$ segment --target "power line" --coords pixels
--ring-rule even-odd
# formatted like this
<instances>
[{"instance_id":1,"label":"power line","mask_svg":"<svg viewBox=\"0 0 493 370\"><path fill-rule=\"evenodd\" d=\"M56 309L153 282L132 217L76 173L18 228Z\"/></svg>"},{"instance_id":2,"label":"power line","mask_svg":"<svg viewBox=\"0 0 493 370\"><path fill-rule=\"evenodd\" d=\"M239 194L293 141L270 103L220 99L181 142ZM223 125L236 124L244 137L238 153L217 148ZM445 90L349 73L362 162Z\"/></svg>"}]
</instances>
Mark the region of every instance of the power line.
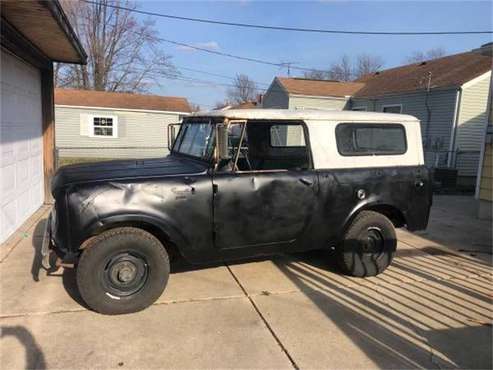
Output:
<instances>
[{"instance_id":1,"label":"power line","mask_svg":"<svg viewBox=\"0 0 493 370\"><path fill-rule=\"evenodd\" d=\"M493 34L493 30L489 30L485 31L481 30L471 31L415 31L411 32L403 31L362 31L340 30L317 29L286 26L274 26L257 24L221 21L209 19L198 18L179 16L161 13L139 10L117 5L110 4L106 4L106 6L117 9L129 11L144 15L153 16L177 20L228 26L258 29L264 29L280 31L331 34L369 35L382 35L407 36L448 35L488 34ZM98 4L96 1L84 0L83 1L90 4Z\"/></svg>"},{"instance_id":2,"label":"power line","mask_svg":"<svg viewBox=\"0 0 493 370\"><path fill-rule=\"evenodd\" d=\"M186 67L175 65L174 65L177 69L181 70L185 70L193 72L200 73L207 75L218 77L230 80L235 80L235 77L214 73L202 70L190 68L191 67ZM254 81L257 85L261 85L268 86L271 84L267 83Z\"/></svg>"},{"instance_id":3,"label":"power line","mask_svg":"<svg viewBox=\"0 0 493 370\"><path fill-rule=\"evenodd\" d=\"M211 54L254 63L272 66L279 68L288 68L292 70L297 70L307 72L324 72L323 70L319 69L304 67L294 66L292 62L276 62L249 57L232 54L197 46L190 44L173 40L167 39L160 37L156 36L152 36L152 39L157 40L155 41L165 42L173 45L180 46L199 51ZM146 37L149 36L141 32L131 30L126 31L137 35ZM115 25L107 24L111 27L115 27ZM81 1L89 2L85 0L81 0Z\"/></svg>"},{"instance_id":4,"label":"power line","mask_svg":"<svg viewBox=\"0 0 493 370\"><path fill-rule=\"evenodd\" d=\"M179 46L187 47L196 50L212 54L231 58L244 61L273 66L280 68L285 68L289 64L280 62L275 62L264 60L227 53L217 51L208 49L185 43L172 40L166 39L159 37L153 37L157 40ZM312 68L294 66L290 63L290 69L303 71L316 72L323 72L323 70L316 69ZM137 34L142 35L142 34L137 32L131 31Z\"/></svg>"}]
</instances>

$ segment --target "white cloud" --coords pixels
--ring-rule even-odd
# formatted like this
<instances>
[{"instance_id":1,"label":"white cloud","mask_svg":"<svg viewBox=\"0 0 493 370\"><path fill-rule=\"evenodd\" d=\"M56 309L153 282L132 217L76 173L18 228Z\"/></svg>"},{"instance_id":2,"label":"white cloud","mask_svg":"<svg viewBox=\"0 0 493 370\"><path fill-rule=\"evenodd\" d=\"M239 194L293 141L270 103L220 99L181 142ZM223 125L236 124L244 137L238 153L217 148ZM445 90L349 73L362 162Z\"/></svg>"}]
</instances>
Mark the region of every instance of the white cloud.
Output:
<instances>
[{"instance_id":1,"label":"white cloud","mask_svg":"<svg viewBox=\"0 0 493 370\"><path fill-rule=\"evenodd\" d=\"M220 50L220 47L217 41L208 41L206 42L201 42L190 44L193 46L199 48L210 50L216 50L214 51ZM184 46L179 45L181 46L177 46L177 49L183 51L191 51L189 52L197 51L193 48L188 46Z\"/></svg>"}]
</instances>

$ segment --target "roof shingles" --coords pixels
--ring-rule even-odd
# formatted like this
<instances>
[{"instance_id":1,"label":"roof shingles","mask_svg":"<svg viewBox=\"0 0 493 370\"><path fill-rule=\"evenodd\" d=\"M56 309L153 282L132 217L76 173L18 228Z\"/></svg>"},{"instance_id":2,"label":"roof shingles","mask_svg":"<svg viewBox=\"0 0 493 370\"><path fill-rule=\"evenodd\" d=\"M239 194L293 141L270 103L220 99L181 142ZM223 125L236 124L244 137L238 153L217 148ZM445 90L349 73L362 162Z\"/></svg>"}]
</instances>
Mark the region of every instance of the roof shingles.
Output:
<instances>
[{"instance_id":1,"label":"roof shingles","mask_svg":"<svg viewBox=\"0 0 493 370\"><path fill-rule=\"evenodd\" d=\"M120 93L88 90L66 89L57 88L55 91L55 105L79 106L124 109L152 110L159 111L186 112L187 113L191 112L189 104L186 98L180 97L171 97L152 95L146 95L126 93Z\"/></svg>"},{"instance_id":2,"label":"roof shingles","mask_svg":"<svg viewBox=\"0 0 493 370\"><path fill-rule=\"evenodd\" d=\"M472 52L468 52L440 58L422 63L411 64L382 71L366 75L356 81L364 83L364 87L354 94L355 97L375 97L384 95L417 91L427 89L429 84L431 89L457 87L491 70L492 66L492 59L491 57Z\"/></svg>"},{"instance_id":3,"label":"roof shingles","mask_svg":"<svg viewBox=\"0 0 493 370\"><path fill-rule=\"evenodd\" d=\"M286 89L289 94L312 96L335 97L344 97L353 95L364 86L364 83L354 82L347 82L324 80L318 80L299 78L291 78L277 77L277 79L282 86Z\"/></svg>"},{"instance_id":4,"label":"roof shingles","mask_svg":"<svg viewBox=\"0 0 493 370\"><path fill-rule=\"evenodd\" d=\"M466 52L440 58L422 63L416 63L389 69L366 75L353 82L348 82L324 80L316 80L300 78L289 78L277 77L278 82L289 94L298 95L332 97L344 97L348 96L368 98L393 94L406 93L427 89L429 84L430 89L458 87L492 69L492 57L475 52Z\"/></svg>"}]
</instances>

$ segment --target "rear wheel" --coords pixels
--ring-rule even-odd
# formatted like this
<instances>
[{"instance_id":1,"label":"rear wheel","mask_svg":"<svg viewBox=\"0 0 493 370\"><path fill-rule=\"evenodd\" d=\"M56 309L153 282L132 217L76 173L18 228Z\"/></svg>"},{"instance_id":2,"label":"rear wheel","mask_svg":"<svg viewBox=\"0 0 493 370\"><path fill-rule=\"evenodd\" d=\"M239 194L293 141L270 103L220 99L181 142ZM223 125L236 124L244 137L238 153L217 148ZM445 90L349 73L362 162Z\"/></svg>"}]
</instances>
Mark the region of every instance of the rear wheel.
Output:
<instances>
[{"instance_id":1,"label":"rear wheel","mask_svg":"<svg viewBox=\"0 0 493 370\"><path fill-rule=\"evenodd\" d=\"M363 211L354 219L344 236L343 240L337 248L338 260L339 265L344 272L350 275L360 277L374 276L384 271L390 264L392 260L396 249L397 241L394 227L390 220L382 214L371 211Z\"/></svg>"},{"instance_id":2,"label":"rear wheel","mask_svg":"<svg viewBox=\"0 0 493 370\"><path fill-rule=\"evenodd\" d=\"M87 243L77 266L77 282L80 293L83 299L91 309L104 314L119 314L135 312L144 309L157 300L164 290L169 276L169 260L166 250L156 237L145 231L137 228L125 227L108 230L92 239Z\"/></svg>"}]
</instances>

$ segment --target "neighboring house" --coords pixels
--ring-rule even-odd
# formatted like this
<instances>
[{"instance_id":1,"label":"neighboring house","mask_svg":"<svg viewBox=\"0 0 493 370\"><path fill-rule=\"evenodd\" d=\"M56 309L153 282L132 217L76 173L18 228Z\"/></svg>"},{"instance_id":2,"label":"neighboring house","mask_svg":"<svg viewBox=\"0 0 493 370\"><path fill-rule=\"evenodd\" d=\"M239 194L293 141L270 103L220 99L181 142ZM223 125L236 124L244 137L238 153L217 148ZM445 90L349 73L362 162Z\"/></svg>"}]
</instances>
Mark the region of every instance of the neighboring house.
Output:
<instances>
[{"instance_id":1,"label":"neighboring house","mask_svg":"<svg viewBox=\"0 0 493 370\"><path fill-rule=\"evenodd\" d=\"M355 82L345 82L275 77L263 98L263 108L301 109L305 108L371 111L410 114L420 119L421 124L426 164L430 167L450 167L458 170L458 183L463 186L473 188L476 180L481 149L484 138L484 129L486 125L486 105L491 84L490 80L492 61L491 56L475 51L448 56L434 60L417 63L377 72L365 76ZM491 50L491 43L482 47Z\"/></svg>"},{"instance_id":2,"label":"neighboring house","mask_svg":"<svg viewBox=\"0 0 493 370\"><path fill-rule=\"evenodd\" d=\"M171 97L85 90L65 89L55 89L56 142L57 152L62 164L72 161L87 158L140 158L162 156L168 153L168 136L167 129L169 124L179 123L184 115L190 114L191 110L187 99L180 97Z\"/></svg>"},{"instance_id":3,"label":"neighboring house","mask_svg":"<svg viewBox=\"0 0 493 370\"><path fill-rule=\"evenodd\" d=\"M262 99L262 108L269 108L292 109L325 109L342 110L346 107L351 96L364 87L364 83L320 80L307 79L303 78L292 78L276 77L270 85Z\"/></svg>"},{"instance_id":4,"label":"neighboring house","mask_svg":"<svg viewBox=\"0 0 493 370\"><path fill-rule=\"evenodd\" d=\"M459 185L473 187L476 179L481 146L484 139L484 130L487 120L486 110L490 81L492 61L490 57L474 52L467 52L437 59L390 69L365 76L357 81L366 84L351 99L349 109L409 114L421 119L426 164L435 167L452 167L458 169Z\"/></svg>"},{"instance_id":5,"label":"neighboring house","mask_svg":"<svg viewBox=\"0 0 493 370\"><path fill-rule=\"evenodd\" d=\"M478 211L478 218L492 219L493 193L493 124L490 119L487 129L487 133L485 136L485 141L479 168L480 170L480 174L477 181L476 196L479 202Z\"/></svg>"},{"instance_id":6,"label":"neighboring house","mask_svg":"<svg viewBox=\"0 0 493 370\"><path fill-rule=\"evenodd\" d=\"M82 64L86 63L86 55L69 23L58 1L1 1L1 70L0 74L1 96L0 143L0 243L2 243L45 202L51 201L50 183L54 170L54 117L53 94L53 61Z\"/></svg>"},{"instance_id":7,"label":"neighboring house","mask_svg":"<svg viewBox=\"0 0 493 370\"><path fill-rule=\"evenodd\" d=\"M478 199L478 218L492 219L493 195L493 90L493 76L490 76L490 87L488 101L488 115L483 144L481 150L481 154L478 172L478 176L476 186L476 199ZM493 43L489 43L489 47L484 47L474 51L488 56L493 57Z\"/></svg>"}]
</instances>

